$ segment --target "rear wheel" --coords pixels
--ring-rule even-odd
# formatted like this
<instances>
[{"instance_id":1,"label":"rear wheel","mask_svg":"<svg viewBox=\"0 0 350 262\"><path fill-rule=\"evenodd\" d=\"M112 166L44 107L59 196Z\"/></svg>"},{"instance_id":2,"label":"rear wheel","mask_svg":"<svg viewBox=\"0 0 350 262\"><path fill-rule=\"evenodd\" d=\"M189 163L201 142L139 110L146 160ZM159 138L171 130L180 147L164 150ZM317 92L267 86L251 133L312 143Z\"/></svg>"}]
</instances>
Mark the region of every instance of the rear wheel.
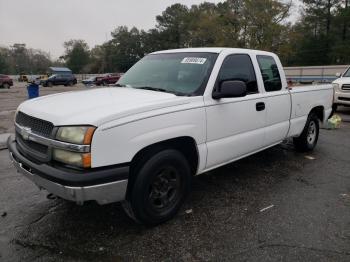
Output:
<instances>
[{"instance_id":1,"label":"rear wheel","mask_svg":"<svg viewBox=\"0 0 350 262\"><path fill-rule=\"evenodd\" d=\"M332 111L331 115L332 115L337 111L338 107L338 105L337 104L333 104L332 107Z\"/></svg>"},{"instance_id":2,"label":"rear wheel","mask_svg":"<svg viewBox=\"0 0 350 262\"><path fill-rule=\"evenodd\" d=\"M68 84L68 86L73 86L73 82L71 81L69 81Z\"/></svg>"},{"instance_id":3,"label":"rear wheel","mask_svg":"<svg viewBox=\"0 0 350 262\"><path fill-rule=\"evenodd\" d=\"M297 150L298 150L302 152L312 151L315 147L317 143L319 135L319 120L317 116L313 113L311 113L308 118L305 126L302 133L299 137L293 139L294 144Z\"/></svg>"},{"instance_id":4,"label":"rear wheel","mask_svg":"<svg viewBox=\"0 0 350 262\"><path fill-rule=\"evenodd\" d=\"M52 82L48 82L47 85L49 87L53 87L53 83Z\"/></svg>"},{"instance_id":5,"label":"rear wheel","mask_svg":"<svg viewBox=\"0 0 350 262\"><path fill-rule=\"evenodd\" d=\"M176 150L170 149L166 149L155 154L146 161L136 172L136 178L127 199L123 204L124 209L129 216L137 222L148 225L156 225L164 222L175 216L185 199L190 190L191 178L191 173L189 165L183 154Z\"/></svg>"},{"instance_id":6,"label":"rear wheel","mask_svg":"<svg viewBox=\"0 0 350 262\"><path fill-rule=\"evenodd\" d=\"M8 83L4 83L3 86L3 88L8 89L10 88L10 85Z\"/></svg>"}]
</instances>

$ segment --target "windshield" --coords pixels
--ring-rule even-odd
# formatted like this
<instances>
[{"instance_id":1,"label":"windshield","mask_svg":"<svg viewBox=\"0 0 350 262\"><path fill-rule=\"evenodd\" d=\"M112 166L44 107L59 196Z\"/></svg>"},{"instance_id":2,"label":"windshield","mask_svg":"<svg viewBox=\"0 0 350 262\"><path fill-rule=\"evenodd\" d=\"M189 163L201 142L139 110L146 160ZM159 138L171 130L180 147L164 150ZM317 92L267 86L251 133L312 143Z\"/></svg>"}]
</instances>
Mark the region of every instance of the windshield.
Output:
<instances>
[{"instance_id":1,"label":"windshield","mask_svg":"<svg viewBox=\"0 0 350 262\"><path fill-rule=\"evenodd\" d=\"M50 79L54 78L58 75L54 74L50 76L49 79Z\"/></svg>"},{"instance_id":2,"label":"windshield","mask_svg":"<svg viewBox=\"0 0 350 262\"><path fill-rule=\"evenodd\" d=\"M142 88L152 90L172 93L186 95L200 95L204 93L205 86L207 82L214 64L218 55L213 53L172 53L166 54L152 54L145 57L138 62L121 77L117 84L120 86L130 86L134 88Z\"/></svg>"},{"instance_id":3,"label":"windshield","mask_svg":"<svg viewBox=\"0 0 350 262\"><path fill-rule=\"evenodd\" d=\"M350 77L350 68L344 73L343 77Z\"/></svg>"}]
</instances>

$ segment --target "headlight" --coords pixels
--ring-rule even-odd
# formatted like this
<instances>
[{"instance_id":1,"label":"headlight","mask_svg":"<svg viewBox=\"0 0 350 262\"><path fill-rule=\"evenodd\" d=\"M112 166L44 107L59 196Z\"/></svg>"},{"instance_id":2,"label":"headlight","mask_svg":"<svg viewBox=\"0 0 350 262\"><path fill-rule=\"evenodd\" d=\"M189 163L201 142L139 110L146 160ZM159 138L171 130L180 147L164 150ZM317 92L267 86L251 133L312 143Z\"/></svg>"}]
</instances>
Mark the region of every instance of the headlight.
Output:
<instances>
[{"instance_id":1,"label":"headlight","mask_svg":"<svg viewBox=\"0 0 350 262\"><path fill-rule=\"evenodd\" d=\"M332 85L334 90L340 90L340 85L336 83L333 83Z\"/></svg>"},{"instance_id":2,"label":"headlight","mask_svg":"<svg viewBox=\"0 0 350 262\"><path fill-rule=\"evenodd\" d=\"M64 142L76 144L87 145L91 145L93 135L96 128L91 126L68 126L64 127L59 127L58 131L56 135L56 139ZM91 153L82 153L74 152L62 149L53 149L53 159L55 160L69 165L86 168L91 168Z\"/></svg>"},{"instance_id":3,"label":"headlight","mask_svg":"<svg viewBox=\"0 0 350 262\"><path fill-rule=\"evenodd\" d=\"M90 168L91 166L91 153L82 153L72 152L60 149L54 149L53 152L53 158L57 161L70 165L80 167L86 168Z\"/></svg>"},{"instance_id":4,"label":"headlight","mask_svg":"<svg viewBox=\"0 0 350 262\"><path fill-rule=\"evenodd\" d=\"M96 128L95 127L87 126L69 126L65 127L60 127L57 133L56 138L58 140L70 143L79 144L91 144L93 134Z\"/></svg>"}]
</instances>

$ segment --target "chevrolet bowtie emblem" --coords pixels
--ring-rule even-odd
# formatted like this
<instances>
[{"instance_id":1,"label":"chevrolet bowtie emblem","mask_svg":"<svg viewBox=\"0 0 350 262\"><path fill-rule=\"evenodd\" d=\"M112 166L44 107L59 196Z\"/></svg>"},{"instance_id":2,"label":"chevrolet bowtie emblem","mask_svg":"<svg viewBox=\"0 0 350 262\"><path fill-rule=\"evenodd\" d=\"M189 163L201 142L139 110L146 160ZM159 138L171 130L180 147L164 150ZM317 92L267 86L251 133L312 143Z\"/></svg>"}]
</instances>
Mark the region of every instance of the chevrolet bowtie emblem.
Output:
<instances>
[{"instance_id":1,"label":"chevrolet bowtie emblem","mask_svg":"<svg viewBox=\"0 0 350 262\"><path fill-rule=\"evenodd\" d=\"M21 133L21 135L24 140L28 140L31 132L31 128L27 127L23 127L25 128L22 128Z\"/></svg>"}]
</instances>

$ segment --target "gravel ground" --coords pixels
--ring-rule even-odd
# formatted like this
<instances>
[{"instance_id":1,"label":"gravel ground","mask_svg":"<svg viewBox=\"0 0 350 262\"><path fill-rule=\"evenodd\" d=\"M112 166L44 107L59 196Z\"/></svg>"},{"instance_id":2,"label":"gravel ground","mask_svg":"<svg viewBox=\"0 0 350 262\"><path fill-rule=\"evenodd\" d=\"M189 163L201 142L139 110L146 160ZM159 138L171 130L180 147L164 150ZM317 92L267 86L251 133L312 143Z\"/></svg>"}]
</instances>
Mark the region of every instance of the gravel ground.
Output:
<instances>
[{"instance_id":1,"label":"gravel ground","mask_svg":"<svg viewBox=\"0 0 350 262\"><path fill-rule=\"evenodd\" d=\"M38 190L32 183L16 173L9 160L7 150L0 150L0 261L350 261L350 109L340 108L340 114L344 120L340 130L322 130L317 148L312 154L301 154L296 152L290 142L283 144L195 178L192 193L182 210L173 220L154 228L149 228L135 224L126 217L119 204L102 206L92 203L80 206L59 199L51 200L46 198L46 192ZM19 103L25 99L24 87L16 87L9 90L0 90L0 133L12 131L13 112ZM42 94L84 88L78 87L68 88L56 87L42 89Z\"/></svg>"}]
</instances>

